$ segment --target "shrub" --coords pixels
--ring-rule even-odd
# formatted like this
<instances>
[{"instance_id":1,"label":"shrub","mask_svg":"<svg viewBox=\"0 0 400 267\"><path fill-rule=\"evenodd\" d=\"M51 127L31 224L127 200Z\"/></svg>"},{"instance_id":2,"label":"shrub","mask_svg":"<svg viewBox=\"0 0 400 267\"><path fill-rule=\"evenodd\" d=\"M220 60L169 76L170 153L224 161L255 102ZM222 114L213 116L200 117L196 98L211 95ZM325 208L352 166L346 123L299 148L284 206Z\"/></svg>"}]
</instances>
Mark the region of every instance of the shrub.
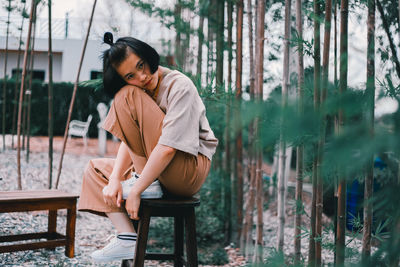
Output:
<instances>
[{"instance_id":1,"label":"shrub","mask_svg":"<svg viewBox=\"0 0 400 267\"><path fill-rule=\"evenodd\" d=\"M83 86L79 86L77 92L71 119L86 121L89 114L93 114L93 119L89 131L89 136L93 137L97 136L97 124L99 121L99 116L96 108L98 103L103 102L107 104L112 100L104 94L101 90L96 90L95 85L87 85ZM31 135L48 135L48 85L39 81L34 80L32 84L31 111ZM53 105L54 135L63 135L64 132L74 85L70 83L61 82L63 83L54 83L53 88L54 88ZM6 94L7 99L6 104L6 133L11 135L13 122L14 104L18 105L19 93L19 84L17 87L17 92L15 92L15 80L7 79ZM4 80L0 80L0 90L1 102L3 102L2 94ZM15 95L18 97L15 102Z\"/></svg>"}]
</instances>

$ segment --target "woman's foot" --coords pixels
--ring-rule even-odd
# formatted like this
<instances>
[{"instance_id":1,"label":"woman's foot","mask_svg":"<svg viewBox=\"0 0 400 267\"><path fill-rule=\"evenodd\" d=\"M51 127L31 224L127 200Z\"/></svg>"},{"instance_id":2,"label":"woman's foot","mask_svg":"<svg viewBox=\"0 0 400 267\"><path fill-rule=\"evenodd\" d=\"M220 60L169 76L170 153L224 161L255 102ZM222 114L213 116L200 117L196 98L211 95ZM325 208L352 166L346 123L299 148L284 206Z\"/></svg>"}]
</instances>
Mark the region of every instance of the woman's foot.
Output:
<instances>
[{"instance_id":1,"label":"woman's foot","mask_svg":"<svg viewBox=\"0 0 400 267\"><path fill-rule=\"evenodd\" d=\"M99 263L104 262L108 262L118 260L129 259L133 259L135 254L136 239L137 237L135 233L122 233L110 236L108 239L112 238L109 244L108 244L103 248L95 251L90 255L94 261Z\"/></svg>"},{"instance_id":2,"label":"woman's foot","mask_svg":"<svg viewBox=\"0 0 400 267\"><path fill-rule=\"evenodd\" d=\"M163 193L160 182L156 179L149 187L145 189L145 191L141 194L141 198L144 199L155 199L163 197ZM123 199L127 199L130 191L131 189L134 185L139 176L137 173L133 172L131 178L121 182L122 186L123 195Z\"/></svg>"}]
</instances>

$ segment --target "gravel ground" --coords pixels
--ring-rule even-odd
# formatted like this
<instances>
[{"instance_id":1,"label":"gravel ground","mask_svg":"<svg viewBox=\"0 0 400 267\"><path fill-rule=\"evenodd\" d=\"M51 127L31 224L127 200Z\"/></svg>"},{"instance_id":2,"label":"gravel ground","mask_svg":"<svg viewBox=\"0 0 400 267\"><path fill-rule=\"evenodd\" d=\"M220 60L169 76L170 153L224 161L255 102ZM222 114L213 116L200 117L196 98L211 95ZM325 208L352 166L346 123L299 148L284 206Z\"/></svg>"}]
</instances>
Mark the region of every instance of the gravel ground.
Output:
<instances>
[{"instance_id":1,"label":"gravel ground","mask_svg":"<svg viewBox=\"0 0 400 267\"><path fill-rule=\"evenodd\" d=\"M89 255L92 251L105 245L105 241L109 235L115 233L113 227L108 219L85 212L78 212L76 224L75 257L71 259L64 255L64 247L59 247L52 251L43 249L10 253L6 253L0 254L0 266L120 266L121 262L117 261L103 265L93 263ZM28 212L4 213L0 214L0 236L4 235L35 232L47 230L47 211L38 211L36 212ZM26 162L24 156L21 158L22 188L25 190L43 189L47 187L47 182L48 162L47 153L31 153L29 165ZM69 192L79 194L81 186L81 177L86 164L94 156L65 154L63 162L63 170L60 178L59 189ZM7 150L0 153L0 187L2 191L17 190L17 170L16 151ZM226 248L231 262L225 266L237 266L244 265L244 259L238 255L237 250L229 247ZM58 210L57 231L61 233L65 233L66 218L66 210ZM146 261L145 266L173 266L168 262ZM56 177L60 154L54 154L53 171L53 175Z\"/></svg>"}]
</instances>

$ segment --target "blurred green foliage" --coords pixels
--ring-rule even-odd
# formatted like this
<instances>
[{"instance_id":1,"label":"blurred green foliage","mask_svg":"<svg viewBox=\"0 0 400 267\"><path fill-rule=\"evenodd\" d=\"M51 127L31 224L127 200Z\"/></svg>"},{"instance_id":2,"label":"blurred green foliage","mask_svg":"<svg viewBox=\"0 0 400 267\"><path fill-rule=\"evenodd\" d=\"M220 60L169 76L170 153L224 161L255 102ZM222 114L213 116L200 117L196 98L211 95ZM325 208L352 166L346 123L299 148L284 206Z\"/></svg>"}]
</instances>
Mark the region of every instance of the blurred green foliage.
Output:
<instances>
[{"instance_id":1,"label":"blurred green foliage","mask_svg":"<svg viewBox=\"0 0 400 267\"><path fill-rule=\"evenodd\" d=\"M99 86L95 83L89 84L85 84L78 87L76 98L71 119L86 121L89 114L93 114L93 119L89 129L89 136L93 137L97 137L97 124L99 121L99 116L96 108L98 103L102 102L109 104L111 99L104 94L101 90L97 90ZM37 80L33 80L31 89L32 93L31 112L31 135L42 135L44 136L48 134L48 85ZM67 117L73 89L73 83L53 83L54 93L54 135L59 136L64 134ZM12 130L12 125L14 106L16 103L18 105L20 87L18 84L17 101L14 100L15 94L15 80L8 78L6 89L7 98L6 107L6 134L10 134ZM3 80L0 80L0 94L2 94L3 86Z\"/></svg>"}]
</instances>

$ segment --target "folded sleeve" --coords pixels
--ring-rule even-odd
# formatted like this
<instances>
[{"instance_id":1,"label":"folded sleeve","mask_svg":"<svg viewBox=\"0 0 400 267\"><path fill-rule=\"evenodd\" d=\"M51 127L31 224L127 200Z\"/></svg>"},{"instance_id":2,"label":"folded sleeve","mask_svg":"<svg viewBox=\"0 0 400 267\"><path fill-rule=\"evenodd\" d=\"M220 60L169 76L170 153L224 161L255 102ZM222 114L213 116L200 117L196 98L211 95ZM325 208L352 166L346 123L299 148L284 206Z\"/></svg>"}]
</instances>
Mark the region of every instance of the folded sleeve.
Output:
<instances>
[{"instance_id":1,"label":"folded sleeve","mask_svg":"<svg viewBox=\"0 0 400 267\"><path fill-rule=\"evenodd\" d=\"M169 146L178 150L197 156L199 149L199 130L201 111L198 100L199 96L196 88L190 80L183 78L179 78L171 86L167 100L168 101L165 116L163 122L162 132L158 143L164 145Z\"/></svg>"}]
</instances>

